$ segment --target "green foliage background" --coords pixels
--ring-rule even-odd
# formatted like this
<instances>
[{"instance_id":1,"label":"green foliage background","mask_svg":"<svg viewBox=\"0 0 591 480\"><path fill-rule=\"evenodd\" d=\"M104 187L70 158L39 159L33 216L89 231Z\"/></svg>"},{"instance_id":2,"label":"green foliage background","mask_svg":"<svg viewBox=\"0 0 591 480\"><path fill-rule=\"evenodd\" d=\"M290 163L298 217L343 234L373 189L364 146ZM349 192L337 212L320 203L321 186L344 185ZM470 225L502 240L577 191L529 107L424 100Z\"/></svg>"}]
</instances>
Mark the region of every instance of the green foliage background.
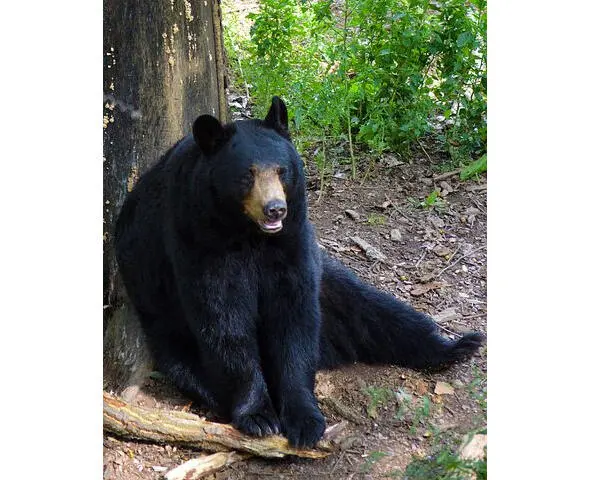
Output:
<instances>
[{"instance_id":1,"label":"green foliage background","mask_svg":"<svg viewBox=\"0 0 591 480\"><path fill-rule=\"evenodd\" d=\"M355 150L364 149L377 154L389 151L405 155L413 143L430 133L449 151L452 166L468 164L486 153L486 20L486 0L465 1L461 0L259 0L259 12L248 15L253 24L248 33L242 33L237 17L230 12L224 12L226 44L236 86L248 85L257 115L264 114L273 95L281 95L289 106L295 138L324 142L343 141L348 143L352 163Z\"/></svg>"}]
</instances>

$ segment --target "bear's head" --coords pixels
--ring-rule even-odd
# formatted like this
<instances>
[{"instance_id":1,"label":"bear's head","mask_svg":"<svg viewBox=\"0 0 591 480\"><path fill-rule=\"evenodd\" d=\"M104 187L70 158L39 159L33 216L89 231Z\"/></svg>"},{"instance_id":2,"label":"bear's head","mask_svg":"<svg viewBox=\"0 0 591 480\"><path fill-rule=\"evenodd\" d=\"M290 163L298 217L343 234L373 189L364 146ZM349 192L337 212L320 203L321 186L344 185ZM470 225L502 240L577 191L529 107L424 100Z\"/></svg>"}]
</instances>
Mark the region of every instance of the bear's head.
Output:
<instances>
[{"instance_id":1,"label":"bear's head","mask_svg":"<svg viewBox=\"0 0 591 480\"><path fill-rule=\"evenodd\" d=\"M209 115L202 115L195 120L193 127L193 136L201 151L207 168L208 183L219 209L223 210L225 215L235 216L239 214L246 217L264 233L273 234L282 230L292 207L297 207L305 195L303 186L304 178L302 162L289 138L287 109L280 97L274 97L268 113L264 120L249 120L223 125L215 118Z\"/></svg>"}]
</instances>

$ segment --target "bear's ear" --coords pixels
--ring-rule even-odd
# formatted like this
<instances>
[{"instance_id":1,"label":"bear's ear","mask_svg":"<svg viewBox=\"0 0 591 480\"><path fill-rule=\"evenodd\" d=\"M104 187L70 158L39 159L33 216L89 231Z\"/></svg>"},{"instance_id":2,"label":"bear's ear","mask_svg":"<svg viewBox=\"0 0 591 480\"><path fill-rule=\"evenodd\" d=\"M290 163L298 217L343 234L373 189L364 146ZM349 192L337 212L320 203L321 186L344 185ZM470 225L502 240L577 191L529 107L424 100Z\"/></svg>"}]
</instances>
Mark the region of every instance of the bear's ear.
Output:
<instances>
[{"instance_id":1,"label":"bear's ear","mask_svg":"<svg viewBox=\"0 0 591 480\"><path fill-rule=\"evenodd\" d=\"M275 95L272 99L272 103L264 122L267 126L274 129L279 133L289 139L288 124L288 115L287 108L282 99Z\"/></svg>"},{"instance_id":2,"label":"bear's ear","mask_svg":"<svg viewBox=\"0 0 591 480\"><path fill-rule=\"evenodd\" d=\"M193 125L193 135L194 139L204 153L207 155L214 153L216 149L223 145L227 138L227 134L222 124L215 117L208 115L200 115L195 121Z\"/></svg>"}]
</instances>

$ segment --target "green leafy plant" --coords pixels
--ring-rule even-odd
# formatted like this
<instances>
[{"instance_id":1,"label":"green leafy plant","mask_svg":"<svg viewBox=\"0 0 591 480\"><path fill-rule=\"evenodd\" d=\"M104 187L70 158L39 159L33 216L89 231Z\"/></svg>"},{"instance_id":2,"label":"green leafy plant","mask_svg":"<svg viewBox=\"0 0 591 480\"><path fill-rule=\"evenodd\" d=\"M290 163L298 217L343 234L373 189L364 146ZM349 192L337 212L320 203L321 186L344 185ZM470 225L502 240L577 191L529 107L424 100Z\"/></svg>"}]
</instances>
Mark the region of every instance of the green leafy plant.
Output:
<instances>
[{"instance_id":1,"label":"green leafy plant","mask_svg":"<svg viewBox=\"0 0 591 480\"><path fill-rule=\"evenodd\" d=\"M470 396L477 401L481 409L486 413L487 409L487 380L485 375L482 371L478 366L474 365L472 369L473 376L473 380L467 385L466 389Z\"/></svg>"},{"instance_id":2,"label":"green leafy plant","mask_svg":"<svg viewBox=\"0 0 591 480\"><path fill-rule=\"evenodd\" d=\"M426 421L429 417L431 413L431 402L428 396L425 395L421 397L419 406L415 410L413 419L412 423L410 427L410 434L416 435L418 427L421 425L425 425Z\"/></svg>"},{"instance_id":3,"label":"green leafy plant","mask_svg":"<svg viewBox=\"0 0 591 480\"><path fill-rule=\"evenodd\" d=\"M486 151L486 0L344 0L338 3L332 0L259 0L259 12L248 14L252 25L246 38L229 17L225 31L228 38L230 65L238 72L239 84L249 87L255 106L255 114L263 114L272 95L282 95L287 101L293 122L292 129L296 137L347 145L348 156L338 156L338 161L349 166L352 176L357 176L357 150L366 150L373 154L389 151L406 154L417 140L428 134L434 134L449 151L452 165L467 165Z\"/></svg>"},{"instance_id":4,"label":"green leafy plant","mask_svg":"<svg viewBox=\"0 0 591 480\"><path fill-rule=\"evenodd\" d=\"M437 190L433 190L423 201L418 203L419 207L428 208L436 207L441 208L444 206L444 202L440 196L440 192ZM416 204L416 200L415 202L414 204Z\"/></svg>"},{"instance_id":5,"label":"green leafy plant","mask_svg":"<svg viewBox=\"0 0 591 480\"><path fill-rule=\"evenodd\" d=\"M380 214L370 213L367 220L367 223L371 225L384 225L386 222L386 218L385 216Z\"/></svg>"},{"instance_id":6,"label":"green leafy plant","mask_svg":"<svg viewBox=\"0 0 591 480\"><path fill-rule=\"evenodd\" d=\"M377 418L377 407L382 406L392 399L394 395L391 389L372 386L370 386L364 389L364 393L369 396L369 402L367 408L367 413L370 418Z\"/></svg>"},{"instance_id":7,"label":"green leafy plant","mask_svg":"<svg viewBox=\"0 0 591 480\"><path fill-rule=\"evenodd\" d=\"M474 176L487 171L487 155L485 154L478 159L468 165L461 170L460 175L460 180L466 180Z\"/></svg>"},{"instance_id":8,"label":"green leafy plant","mask_svg":"<svg viewBox=\"0 0 591 480\"><path fill-rule=\"evenodd\" d=\"M398 473L393 476L407 480L465 480L469 478L474 478L478 480L486 480L487 476L487 461L486 456L481 460L465 460L459 457L458 454L448 448L444 448L439 453L425 458L415 459L408 465L403 475Z\"/></svg>"}]
</instances>

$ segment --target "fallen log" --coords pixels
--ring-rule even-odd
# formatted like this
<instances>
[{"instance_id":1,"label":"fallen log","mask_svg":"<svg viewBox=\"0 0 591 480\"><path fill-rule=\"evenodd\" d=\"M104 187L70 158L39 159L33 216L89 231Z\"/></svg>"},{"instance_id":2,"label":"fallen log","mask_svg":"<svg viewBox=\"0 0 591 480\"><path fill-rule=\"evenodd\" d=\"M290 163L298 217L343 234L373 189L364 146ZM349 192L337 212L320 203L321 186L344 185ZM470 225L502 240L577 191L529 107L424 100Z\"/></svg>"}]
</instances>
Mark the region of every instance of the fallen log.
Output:
<instances>
[{"instance_id":1,"label":"fallen log","mask_svg":"<svg viewBox=\"0 0 591 480\"><path fill-rule=\"evenodd\" d=\"M240 432L230 425L206 421L202 418L190 413L172 410L155 409L134 405L103 391L103 425L104 431L121 437L157 443L174 444L196 448L207 451L216 452L239 451L262 457L279 458L289 455L311 459L323 458L331 454L342 440L347 421L328 427L323 438L314 449L297 449L289 445L286 438L276 435L265 437L251 437Z\"/></svg>"}]
</instances>

